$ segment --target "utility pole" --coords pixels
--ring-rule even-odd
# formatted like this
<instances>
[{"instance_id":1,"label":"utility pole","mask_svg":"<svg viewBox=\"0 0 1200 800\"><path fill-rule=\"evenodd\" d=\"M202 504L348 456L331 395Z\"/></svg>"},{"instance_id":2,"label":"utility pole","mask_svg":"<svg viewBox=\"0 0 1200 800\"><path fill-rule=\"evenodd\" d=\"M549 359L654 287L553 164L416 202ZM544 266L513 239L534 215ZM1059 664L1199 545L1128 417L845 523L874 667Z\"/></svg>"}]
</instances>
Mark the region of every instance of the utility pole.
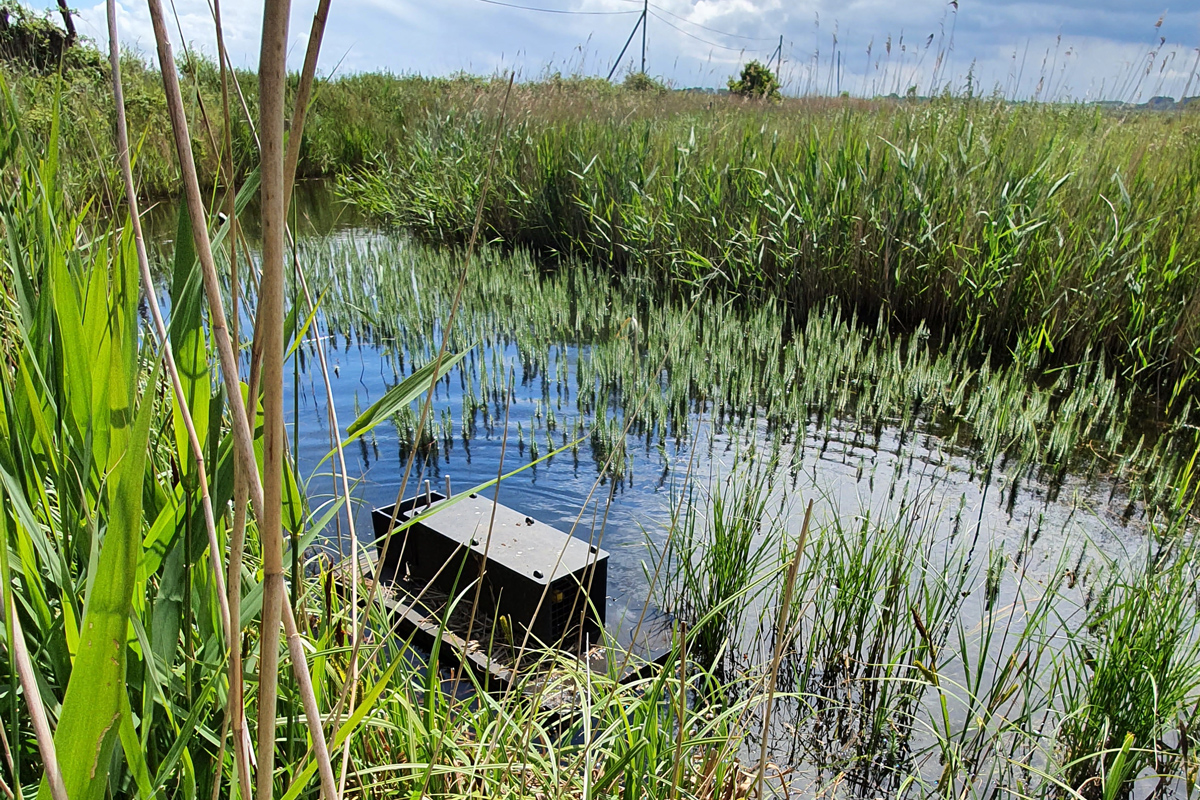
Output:
<instances>
[{"instance_id":1,"label":"utility pole","mask_svg":"<svg viewBox=\"0 0 1200 800\"><path fill-rule=\"evenodd\" d=\"M643 0L643 13L641 18L642 32L641 71L643 75L646 73L646 33L648 10L648 0Z\"/></svg>"},{"instance_id":2,"label":"utility pole","mask_svg":"<svg viewBox=\"0 0 1200 800\"><path fill-rule=\"evenodd\" d=\"M779 44L777 50L777 59L775 73L777 79L779 79L782 62L782 57L783 35L781 34L779 38Z\"/></svg>"},{"instance_id":3,"label":"utility pole","mask_svg":"<svg viewBox=\"0 0 1200 800\"><path fill-rule=\"evenodd\" d=\"M643 34L642 51L642 73L645 74L645 33L646 15L648 0L644 0L644 5L643 14L639 18L616 59L608 75L606 80L611 80L616 71L619 67L622 59L628 47L637 33L640 25Z\"/></svg>"}]
</instances>

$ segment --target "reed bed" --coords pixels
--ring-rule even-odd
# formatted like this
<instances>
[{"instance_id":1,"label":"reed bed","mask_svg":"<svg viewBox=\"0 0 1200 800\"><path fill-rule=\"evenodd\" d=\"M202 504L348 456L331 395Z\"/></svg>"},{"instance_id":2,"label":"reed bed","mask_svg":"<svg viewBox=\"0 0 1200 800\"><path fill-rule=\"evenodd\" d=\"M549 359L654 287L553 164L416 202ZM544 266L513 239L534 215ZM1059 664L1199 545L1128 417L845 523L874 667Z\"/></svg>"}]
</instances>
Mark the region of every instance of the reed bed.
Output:
<instances>
[{"instance_id":1,"label":"reed bed","mask_svg":"<svg viewBox=\"0 0 1200 800\"><path fill-rule=\"evenodd\" d=\"M296 270L284 270L284 212L299 145L283 148L285 4L268 2L262 83L266 169L237 171L259 161L250 119L191 135L158 2L153 3L176 151L188 190L169 263L171 322L163 337L141 317L156 297L135 224L100 223L61 159L63 91L39 124L0 81L2 276L0 392L0 714L0 795L59 799L235 797L394 797L751 798L762 781L776 795L1112 798L1194 791L1200 675L1193 518L1197 443L1189 422L1194 350L1192 163L1181 157L1192 123L1175 119L1165 145L1111 171L1158 116L1120 122L1084 109L1014 109L978 102L889 107L871 123L843 103L778 110L684 98L668 125L642 100L587 86L518 91L527 112L497 160L498 200L481 203L488 229L537 252L432 253L402 237L377 235L303 242ZM384 349L396 377L388 405L367 408L352 425L363 444L388 419L414 455L497 426L517 379L542 394L515 445L525 464L591 444L602 482L624 480L639 449L702 448L702 417L738 448L728 474L677 481L647 589L675 624L664 662L632 682L537 649L529 656L558 664L551 685L536 670L496 695L399 636L367 585L338 591L330 530L351 502L344 465L304 477L283 433L285 367L298 385L301 360L361 341ZM986 489L1086 475L1148 514L1126 557L1108 559L1078 542L1049 554L1034 527L1013 551L981 534L981 525L893 471L884 502L853 510L820 501L812 530L795 531L797 452L880 447L921 437L959 451ZM435 155L415 165L404 210L426 202L429 233L457 239L459 203L480 186L468 127L491 113L486 83L420 84L422 105L475 103L474 109L404 127L394 145ZM786 140L774 154L810 168L777 218L755 214L787 182L758 162L770 118L802 113L807 161ZM578 157L573 136L609 137L617 113L669 170L624 178L641 163L634 139L624 139L624 166ZM268 246L261 260L239 251L236 219L263 183ZM549 179L533 201L573 230L530 226L538 211L516 214L531 142ZM211 219L200 190L206 146L211 168L248 181L228 198L229 220ZM428 419L409 402L458 377L463 411ZM387 216L402 206L371 183L346 188ZM1106 196L1114 228L1090 193L1116 171L1121 200ZM1164 387L1161 418L1143 410L1145 387ZM454 375L433 365L449 347L464 354ZM312 482L334 477L343 489L322 504ZM541 259L551 250L578 260L546 273ZM463 265L469 275L458 322L450 323ZM691 115L720 123L679 138ZM443 163L442 143L462 149L456 172ZM96 139L93 174L112 172ZM230 71L208 66L228 97ZM322 307L304 308L309 278ZM741 153L732 172L713 154ZM301 139L303 96L290 129ZM993 190L1010 165L1013 189ZM881 258L851 266L853 250ZM133 207L132 168L120 163ZM579 109L609 110L585 124ZM332 450L344 440L331 416ZM503 352L517 350L520 378Z\"/></svg>"},{"instance_id":2,"label":"reed bed","mask_svg":"<svg viewBox=\"0 0 1200 800\"><path fill-rule=\"evenodd\" d=\"M1014 552L978 533L954 503L938 503L935 491L901 492L883 508L843 509L825 499L799 560L792 594L783 593L785 567L792 559L799 508L767 482L752 480L764 465L746 460L727 475L725 496L736 491L736 507L689 495L683 517L698 513L708 524L676 530L660 598L697 633L729 613L749 623L727 631L715 654L697 648L692 656L719 675L768 682L765 656L779 645L784 656L776 678L777 700L766 749L772 764L789 765L779 784L787 796L1115 797L1190 794L1195 768L1193 719L1200 690L1200 641L1196 636L1195 547L1185 529L1161 530L1116 562L1078 542L1057 553L1026 538ZM736 580L745 588L714 605L702 606L717 585L707 565L726 558L741 567ZM775 604L792 597L794 622L782 631L775 626ZM748 549L726 534L731 523L755 532ZM752 740L761 733L761 703L747 720Z\"/></svg>"},{"instance_id":3,"label":"reed bed","mask_svg":"<svg viewBox=\"0 0 1200 800\"><path fill-rule=\"evenodd\" d=\"M495 401L505 378L502 352L515 347L521 367L520 381L540 388L540 409L528 437L541 454L583 425L597 448L625 448L618 419L632 415L631 432L650 450L690 439L699 413L710 414L718 428L765 423L774 448L789 447L797 461L809 447L822 452L844 435L856 446L878 449L886 433L904 446L933 434L951 454L966 458L981 481L990 483L998 469L1013 477L1007 490L1015 496L1023 480L1046 483L1052 498L1068 476L1079 476L1121 503L1128 516L1195 496L1192 462L1198 443L1193 426L1145 424L1137 396L1100 356L1040 379L1036 371L998 358L976 361L969 345L956 339L939 343L922 327L908 335L894 334L882 319L866 323L831 306L810 315L802 328L789 330L786 312L770 303L751 310L701 294L689 302L659 299L651 279L632 274L615 281L586 264L544 272L531 255L493 251L477 259L452 339L455 349L476 346L461 367L462 407L456 424L463 438L502 415ZM365 233L305 240L302 259L324 280L324 318L348 348L352 342L380 347L396 378L432 359L426 331L441 329L452 297L452 253L425 247L403 236ZM453 409L439 431L454 431ZM412 417L401 414L401 430L412 429Z\"/></svg>"},{"instance_id":4,"label":"reed bed","mask_svg":"<svg viewBox=\"0 0 1200 800\"><path fill-rule=\"evenodd\" d=\"M796 540L778 482L760 479L780 465L767 461L730 474L717 503L702 483L671 512L692 574L681 568L654 586L683 625L662 668L633 683L561 666L555 688L517 684L510 695L458 694L464 679L389 632L393 621L376 606L364 622L371 634L358 665L359 698L327 734L335 749L350 742L347 795L731 798L751 796L764 702L776 698L765 773L770 792L852 794L867 786L900 795L1117 797L1143 786L1184 787L1193 764L1197 663L1193 562L1184 506L1172 507L1173 526L1145 539L1146 556L1111 564L1065 554L1041 583L1026 573L1027 560L975 543L969 524L948 524L926 498L901 493L882 511L831 509L816 523L797 570L791 626L774 631L774 603ZM82 221L62 213L61 196L41 194L31 172L25 203L5 208L4 227L28 246L4 255L17 286L6 302L6 321L19 335L3 372L4 594L7 609L0 699L6 719L5 785L31 796L43 772L26 695L13 661L15 634L23 630L42 705L52 721L61 713L100 544L114 541L123 507L99 499L104 492L136 484L144 500L134 528L139 534L123 684L127 700L100 785L108 795L194 797L229 790L237 779L225 730L226 676L212 569L191 472L178 468L188 451L173 431L174 411L152 340L138 334L132 241L126 232L80 237ZM290 576L317 699L327 709L348 691L353 627L346 601L333 588L328 547L314 548L340 507L305 503L306 482L286 471L290 499L282 516L305 558ZM68 369L75 342L106 349L133 372L141 437L128 447L146 454L131 483L93 460L104 438L95 418L93 385L110 371ZM290 798L313 792L315 768L297 685L280 681L274 793ZM196 409L209 408L208 442L222 536L230 532L233 453L224 410L209 377L196 378ZM248 704L257 703L261 544L251 523L241 572ZM485 255L477 266L484 305L465 304L463 335L504 303L489 257L521 288L520 266ZM594 314L625 347L653 348L651 331L630 326L618 295ZM200 289L184 270L171 292L181 359L200 319L183 313ZM436 316L436 271L412 264L406 274L410 300ZM593 333L566 305L515 319L556 339L551 323ZM550 382L537 433L576 431L575 414L558 410L557 388ZM523 349L530 381L561 368L543 342ZM524 699L550 689L574 698L565 718ZM768 652L784 637L778 685L769 687ZM398 373L429 350L404 351L393 340ZM624 401L587 390L611 420ZM343 245L322 241L309 253L328 264ZM120 340L69 335L81 323ZM327 286L330 318L349 311ZM473 373L505 374L479 355ZM476 384L494 413L491 378ZM378 334L390 315L376 313L368 324ZM726 576L708 593L705 581L720 571ZM531 269L527 292L543 280ZM626 391L649 385L634 375Z\"/></svg>"},{"instance_id":5,"label":"reed bed","mask_svg":"<svg viewBox=\"0 0 1200 800\"><path fill-rule=\"evenodd\" d=\"M0 120L12 145L2 166L21 175L20 187L0 205L0 222L12 246L4 248L4 360L0 375L0 596L3 603L0 792L11 799L45 792L68 797L247 797L228 702L231 695L220 583L239 518L246 521L244 551L233 576L246 717L263 707L262 686L275 678L270 738L261 741L277 765L256 764L265 795L291 798L316 795L317 740L327 737L331 752L346 746L348 772L338 796L569 796L745 797L746 775L734 757L736 706L711 714L678 701L685 691L670 669L631 683L564 665L554 687L529 686L524 676L505 697L493 697L399 636L390 635L395 621L376 604L356 626L353 596L343 596L333 580L330 531L345 499L309 504L306 482L283 460L281 564L289 565L284 615L294 610L297 630L287 638L303 641L309 685L264 671L266 641L259 632L266 581L259 518L234 508L234 437L205 332L198 261L190 247L177 245L172 263L170 338L211 480L211 497L201 497L201 480L157 340L139 317L138 261L132 227L94 229L85 210L73 210L55 177L55 159L27 146L12 95L4 92ZM578 699L557 712L526 698L551 690ZM331 712L327 724L302 724L310 703ZM205 535L204 501L215 506L216 547ZM350 649L363 630L372 632L355 662ZM181 212L179 243L187 243L188 216ZM692 669L683 680L704 683L706 673ZM465 700L453 690L464 683L475 688ZM661 717L663 706L678 710L678 717Z\"/></svg>"},{"instance_id":6,"label":"reed bed","mask_svg":"<svg viewBox=\"0 0 1200 800\"><path fill-rule=\"evenodd\" d=\"M1037 370L1103 357L1120 376L1153 388L1162 403L1182 406L1194 379L1200 330L1194 275L1200 248L1193 232L1198 210L1195 114L1115 114L1087 106L1011 104L1001 99L953 98L924 102L797 100L778 105L717 101L697 110L682 99L665 103L564 93L529 85L518 97L522 110L498 160L497 190L484 206L489 237L551 257L572 256L607 270L657 276L659 287L679 296L699 281L748 305L779 303L795 326L834 299L845 313L911 332L922 324L941 340L955 338L977 356L988 352ZM340 181L344 196L378 217L438 241L460 241L469 227L478 193L474 183L488 147L480 132L494 112L495 90L451 94L407 121L402 147Z\"/></svg>"}]
</instances>

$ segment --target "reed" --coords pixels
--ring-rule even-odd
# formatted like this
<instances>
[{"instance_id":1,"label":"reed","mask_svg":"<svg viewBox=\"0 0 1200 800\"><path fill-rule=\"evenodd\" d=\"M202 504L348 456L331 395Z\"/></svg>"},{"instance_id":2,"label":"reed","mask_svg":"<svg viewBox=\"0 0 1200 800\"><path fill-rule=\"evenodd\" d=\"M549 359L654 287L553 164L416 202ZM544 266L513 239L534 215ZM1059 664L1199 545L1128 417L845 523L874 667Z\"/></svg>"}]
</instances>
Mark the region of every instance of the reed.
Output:
<instances>
[{"instance_id":1,"label":"reed","mask_svg":"<svg viewBox=\"0 0 1200 800\"><path fill-rule=\"evenodd\" d=\"M480 148L454 124L418 118L391 145L424 148L410 184L445 238L455 238L455 203L472 198L483 225L532 250L432 251L384 233L298 243L292 292L283 263L290 164L304 161L303 108L292 108L294 141L284 142L283 2L265 24L264 88L251 94L265 124L224 119L225 141L201 135L226 156L259 137L268 163L232 199L229 225L210 219L169 49L162 51L174 146L188 184L168 272L171 316L150 335L139 323L139 282L153 277L135 225L102 224L61 170L58 105L42 141L9 86L0 83L0 177L4 175L0 390L0 594L4 609L0 792L10 797L247 797L254 767L260 797L315 795L354 795L735 798L774 793L1117 798L1145 791L1190 793L1197 764L1200 675L1194 530L1196 440L1190 406L1190 276L1190 165L1170 180L1155 151L1119 179L1127 194L1106 203L1122 232L1095 242L1061 224L1068 211L1105 229L1086 190L1145 133L1148 116L1119 129L1087 109L1016 109L977 103L865 108L692 107L682 98L668 121L636 105L629 140L603 116L634 101L604 88L513 89L528 110L516 148L497 151L496 200L467 178ZM515 445L522 460L545 464L589 444L611 499L641 461L690 447L651 584L681 623L664 665L629 681L529 647L530 668L499 696L398 635L383 608L336 595L322 536L352 500L342 460L335 497L323 504L283 452L282 363L290 345L324 365L322 327L335 345L364 341L386 350L397 386L349 427L352 440L393 419L407 440L410 469L462 437L507 434L506 410L517 380L540 393ZM1011 505L1022 484L1048 491L1078 477L1143 513L1148 531L1121 557L1104 558L1066 534L1061 551L1039 541L1041 522L1016 544L990 540L958 504L905 475L917 443L950 451L982 484L983 501ZM859 461L859 481L887 483L879 501L848 509L820 496L801 524L794 492L806 448ZM222 247L261 180L270 239L260 264ZM407 84L429 109L493 97L486 83ZM811 246L761 209L773 196L811 202L792 215L815 227ZM463 166L440 171L463 195L437 195L433 133L460 150ZM696 479L691 464L720 437L731 445L733 468ZM1166 386L1160 427L1131 423L1152 386ZM244 384L237 324L242 303L258 326ZM796 126L765 162L754 122ZM259 716L258 765L250 765L236 708ZM891 266L835 266L816 247L846 256L859 247ZM430 414L433 394L457 377L462 405ZM769 161L807 165L791 195ZM1062 272L1044 284L1080 297L1034 297L1048 263ZM883 450L901 467L883 476L863 453ZM280 623L295 681L278 680ZM284 313L287 297L325 297L305 312ZM127 161L120 179L131 207L138 161ZM529 142L552 179L529 181ZM573 255L545 270L546 241ZM1014 345L991 328L995 314L1017 331ZM833 280L819 298L791 282ZM873 143L892 124L892 150ZM328 753L341 751L340 787ZM1140 268L1123 290L1118 274Z\"/></svg>"},{"instance_id":2,"label":"reed","mask_svg":"<svg viewBox=\"0 0 1200 800\"><path fill-rule=\"evenodd\" d=\"M658 112L655 101L623 96L560 95L531 84L514 98L526 110L498 161L501 191L485 206L488 236L547 256L570 255L611 271L659 275L663 288L677 292L715 271L707 286L748 303L780 302L796 326L833 297L844 311L909 332L922 324L942 340L955 336L978 356L986 352L1040 370L1104 355L1122 377L1154 388L1164 400L1182 403L1194 378L1198 334L1193 274L1199 248L1185 221L1197 214L1194 116L1116 115L1088 106L1018 105L999 100L949 99L921 103L799 100L770 107L728 101L697 109L677 99ZM461 241L469 230L476 194L470 185L488 149L479 131L494 112L495 88L451 95L409 120L400 147L342 180L343 195L372 214L437 241Z\"/></svg>"},{"instance_id":3,"label":"reed","mask_svg":"<svg viewBox=\"0 0 1200 800\"><path fill-rule=\"evenodd\" d=\"M1128 514L1174 506L1178 493L1192 499L1197 489L1190 468L1198 442L1184 410L1171 425L1145 424L1137 390L1124 385L1106 359L1095 357L1039 379L1037 370L990 357L979 362L968 343L959 339L937 342L924 326L908 334L894 334L882 318L870 323L829 305L811 313L803 326L789 331L788 313L775 303L751 310L703 296L692 313L689 303L657 295L653 277L634 272L614 281L584 263L546 272L530 254L490 251L477 258L450 347L484 346L463 365L462 433L489 427L500 413L488 400L500 395L498 354L514 343L520 354L523 382L538 382L545 408L587 424L598 463L626 445L616 413L635 416L632 429L648 448L691 438L697 411L709 412L720 429L765 420L774 446L792 445L798 459L811 446L822 452L845 437L856 446L878 449L886 436L897 438L900 449L917 446L925 435L938 436L953 455L971 460L973 471L989 484L998 471L1017 477L1008 487L1014 500L1022 481L1046 482L1052 498L1068 477L1081 477L1111 497L1124 496ZM301 261L334 267L325 287L324 317L332 330L355 342L384 348L397 375L433 360L425 331L441 328L453 299L455 254L418 245L401 234L373 233L303 241ZM407 411L397 418L403 448L414 447ZM537 438L551 433L549 416L533 418ZM566 347L580 347L573 375L566 369ZM436 455L438 435L433 431L419 447ZM613 471L619 477L629 465L622 457Z\"/></svg>"}]
</instances>

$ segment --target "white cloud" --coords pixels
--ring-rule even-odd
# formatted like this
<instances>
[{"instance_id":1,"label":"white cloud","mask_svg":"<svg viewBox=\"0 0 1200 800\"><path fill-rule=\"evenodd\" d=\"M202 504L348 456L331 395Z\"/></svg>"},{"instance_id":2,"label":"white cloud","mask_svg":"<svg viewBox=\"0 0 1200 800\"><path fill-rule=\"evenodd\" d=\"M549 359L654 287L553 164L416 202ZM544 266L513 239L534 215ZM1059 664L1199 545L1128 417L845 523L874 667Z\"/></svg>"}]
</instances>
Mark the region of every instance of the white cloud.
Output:
<instances>
[{"instance_id":1,"label":"white cloud","mask_svg":"<svg viewBox=\"0 0 1200 800\"><path fill-rule=\"evenodd\" d=\"M652 0L647 41L648 70L682 85L719 86L744 59L768 59L783 34L783 76L792 91L902 92L911 84L923 92L949 83L961 89L970 70L976 86L987 92L997 85L1010 95L1029 96L1041 81L1043 95L1146 97L1182 93L1194 68L1200 23L1200 8L1167 15L1161 27L1155 27L1160 12L1147 10L1140 0L961 0L957 10L943 0L797 0ZM556 70L606 74L636 21L641 0L505 0L518 4L579 11L634 12L617 15L564 15L535 13L469 0L334 0L322 53L321 70L359 71L376 69L444 75L459 70L482 73L513 69L525 78ZM222 7L227 44L234 64L252 68L257 58L262 5L248 0L225 0ZM185 40L210 56L215 56L215 38L208 0L174 0ZM152 55L154 39L144 3L120 0L118 18L123 42ZM294 2L289 63L300 66L316 0ZM107 42L104 3L81 8L79 29L102 45ZM625 53L621 70L635 67L640 59L640 35ZM168 23L178 53L180 39L173 17ZM1142 75L1153 50L1155 59L1149 75Z\"/></svg>"}]
</instances>

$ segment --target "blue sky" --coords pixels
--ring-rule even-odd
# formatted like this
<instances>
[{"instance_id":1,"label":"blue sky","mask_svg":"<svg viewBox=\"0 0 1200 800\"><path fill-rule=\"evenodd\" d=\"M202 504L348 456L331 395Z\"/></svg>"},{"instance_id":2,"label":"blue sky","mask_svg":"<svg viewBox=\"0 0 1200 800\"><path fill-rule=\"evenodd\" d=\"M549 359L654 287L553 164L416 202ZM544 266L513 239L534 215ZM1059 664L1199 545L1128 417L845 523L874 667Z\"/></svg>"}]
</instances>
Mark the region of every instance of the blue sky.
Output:
<instances>
[{"instance_id":1,"label":"blue sky","mask_svg":"<svg viewBox=\"0 0 1200 800\"><path fill-rule=\"evenodd\" d=\"M957 4L943 0L651 0L647 34L647 71L680 86L719 86L744 60L769 57L783 35L782 77L789 92L884 94L916 85L922 94L948 83L961 90L969 77L985 93L998 86L1008 97L1145 100L1154 95L1200 95L1200 76L1193 80L1200 48L1200 0L1155 6L1136 0L960 0ZM514 69L520 78L535 78L549 71L606 75L641 13L641 0L503 0L508 3L582 13L539 13L476 0L334 0L321 61L322 73L376 70L443 76L460 70L486 74ZM235 64L254 66L262 5L252 0L225 0L222 6L228 46ZM184 37L201 50L216 52L208 0L174 0ZM151 54L153 41L145 3L123 0L118 3L122 41ZM290 62L300 65L316 0L294 0ZM106 44L103 2L80 4L80 31ZM618 69L618 75L638 67L641 43L639 31Z\"/></svg>"}]
</instances>

